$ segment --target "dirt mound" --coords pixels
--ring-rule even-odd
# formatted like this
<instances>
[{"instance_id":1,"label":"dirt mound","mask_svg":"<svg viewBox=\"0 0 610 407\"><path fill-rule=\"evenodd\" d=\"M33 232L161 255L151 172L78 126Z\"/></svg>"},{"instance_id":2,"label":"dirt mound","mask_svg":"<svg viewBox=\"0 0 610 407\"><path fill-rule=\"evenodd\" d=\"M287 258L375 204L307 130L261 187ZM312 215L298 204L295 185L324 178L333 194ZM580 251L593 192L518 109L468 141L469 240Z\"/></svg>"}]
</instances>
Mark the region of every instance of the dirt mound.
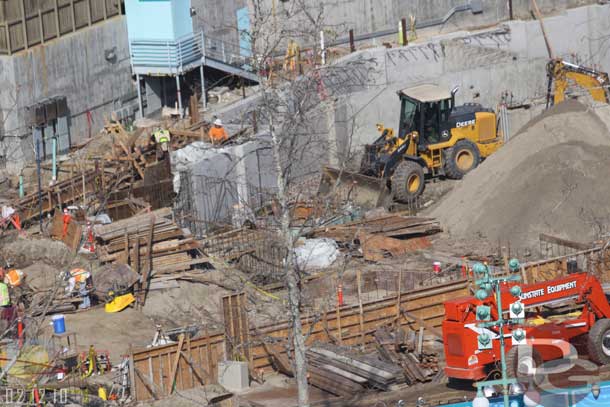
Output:
<instances>
[{"instance_id":1,"label":"dirt mound","mask_svg":"<svg viewBox=\"0 0 610 407\"><path fill-rule=\"evenodd\" d=\"M610 135L605 122L609 123L610 107L599 108L594 111L574 102L567 102L551 109L527 124L516 137L467 176L432 212L451 234L465 237L474 235L483 236L491 241L510 245L515 248L537 251L539 233L546 233L572 240L586 242L597 238L606 231L606 225L610 224L610 185L607 181L610 174Z\"/></svg>"}]
</instances>

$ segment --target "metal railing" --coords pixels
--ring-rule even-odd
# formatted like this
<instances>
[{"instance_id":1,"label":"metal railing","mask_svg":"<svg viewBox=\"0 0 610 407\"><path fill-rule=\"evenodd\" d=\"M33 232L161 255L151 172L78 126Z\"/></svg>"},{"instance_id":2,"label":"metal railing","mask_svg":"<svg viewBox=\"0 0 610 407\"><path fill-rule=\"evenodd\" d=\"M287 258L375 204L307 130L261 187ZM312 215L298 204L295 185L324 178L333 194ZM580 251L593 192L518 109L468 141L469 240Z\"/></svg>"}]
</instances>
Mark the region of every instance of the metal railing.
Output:
<instances>
[{"instance_id":1,"label":"metal railing","mask_svg":"<svg viewBox=\"0 0 610 407\"><path fill-rule=\"evenodd\" d=\"M135 39L130 41L130 49L133 68L156 68L161 72L173 74L182 73L192 67L201 64L207 65L206 60L223 64L241 70L252 73L251 51L237 44L204 36L203 32L186 35L175 40Z\"/></svg>"},{"instance_id":2,"label":"metal railing","mask_svg":"<svg viewBox=\"0 0 610 407\"><path fill-rule=\"evenodd\" d=\"M170 70L181 70L184 66L201 61L204 55L203 45L203 33L198 35L190 34L175 40L134 40L130 41L131 58L133 66L141 66L161 68L166 68Z\"/></svg>"}]
</instances>

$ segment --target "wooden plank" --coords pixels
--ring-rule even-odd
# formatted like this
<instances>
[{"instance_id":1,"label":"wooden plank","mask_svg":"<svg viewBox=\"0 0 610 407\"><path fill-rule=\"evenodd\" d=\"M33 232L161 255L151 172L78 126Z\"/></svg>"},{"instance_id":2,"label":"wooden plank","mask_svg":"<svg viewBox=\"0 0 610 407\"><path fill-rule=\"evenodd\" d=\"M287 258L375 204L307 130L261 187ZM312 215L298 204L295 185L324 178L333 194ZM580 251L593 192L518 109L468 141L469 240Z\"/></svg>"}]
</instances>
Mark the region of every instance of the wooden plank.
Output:
<instances>
[{"instance_id":1,"label":"wooden plank","mask_svg":"<svg viewBox=\"0 0 610 407\"><path fill-rule=\"evenodd\" d=\"M171 395L175 389L176 383L176 377L181 354L185 338L185 334L180 334L177 349L170 376L169 389L169 394Z\"/></svg>"},{"instance_id":2,"label":"wooden plank","mask_svg":"<svg viewBox=\"0 0 610 407\"><path fill-rule=\"evenodd\" d=\"M425 321L421 318L407 311L403 310L402 309L402 314L407 318L415 321L420 325L420 329L425 328L433 334L438 337L442 339L443 339L443 337L442 332L437 329Z\"/></svg>"},{"instance_id":3,"label":"wooden plank","mask_svg":"<svg viewBox=\"0 0 610 407\"><path fill-rule=\"evenodd\" d=\"M140 302L141 306L144 306L148 289L149 283L149 278L152 272L153 263L152 262L152 245L154 230L154 215L151 215L150 221L151 223L149 227L149 235L147 241L147 254L148 252L147 266L142 276L143 289L141 293L141 300Z\"/></svg>"},{"instance_id":4,"label":"wooden plank","mask_svg":"<svg viewBox=\"0 0 610 407\"><path fill-rule=\"evenodd\" d=\"M159 395L155 392L154 388L154 384L151 383L138 369L134 367L134 371L136 376L140 379L148 391L156 401L160 399Z\"/></svg>"},{"instance_id":5,"label":"wooden plank","mask_svg":"<svg viewBox=\"0 0 610 407\"><path fill-rule=\"evenodd\" d=\"M357 270L357 291L359 311L359 319L361 339L361 345L364 345L365 341L364 332L364 317L362 301L361 284L361 270Z\"/></svg>"},{"instance_id":6,"label":"wooden plank","mask_svg":"<svg viewBox=\"0 0 610 407\"><path fill-rule=\"evenodd\" d=\"M539 240L550 243L570 248L578 250L586 250L591 249L592 245L590 244L582 243L560 238L543 233L539 233Z\"/></svg>"}]
</instances>

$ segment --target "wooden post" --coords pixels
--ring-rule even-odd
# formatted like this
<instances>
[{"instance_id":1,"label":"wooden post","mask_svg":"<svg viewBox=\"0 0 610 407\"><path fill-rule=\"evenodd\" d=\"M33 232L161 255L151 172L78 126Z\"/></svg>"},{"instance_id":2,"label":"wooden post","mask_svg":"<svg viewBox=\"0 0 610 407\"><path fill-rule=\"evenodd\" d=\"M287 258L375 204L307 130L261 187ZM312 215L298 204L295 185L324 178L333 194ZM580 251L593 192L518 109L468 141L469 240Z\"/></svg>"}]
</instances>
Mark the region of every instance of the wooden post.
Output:
<instances>
[{"instance_id":1,"label":"wooden post","mask_svg":"<svg viewBox=\"0 0 610 407\"><path fill-rule=\"evenodd\" d=\"M129 260L130 256L129 249L129 235L127 229L125 229L124 238L125 242L124 243L124 248L125 264L129 265Z\"/></svg>"},{"instance_id":2,"label":"wooden post","mask_svg":"<svg viewBox=\"0 0 610 407\"><path fill-rule=\"evenodd\" d=\"M137 400L136 392L136 388L135 384L136 380L135 369L133 352L133 348L131 344L129 346L129 364L130 386L130 393L134 400Z\"/></svg>"},{"instance_id":3,"label":"wooden post","mask_svg":"<svg viewBox=\"0 0 610 407\"><path fill-rule=\"evenodd\" d=\"M425 328L422 324L419 329L419 334L417 348L417 352L420 357L423 351L423 344L424 332Z\"/></svg>"},{"instance_id":4,"label":"wooden post","mask_svg":"<svg viewBox=\"0 0 610 407\"><path fill-rule=\"evenodd\" d=\"M508 0L508 1L509 19L512 20L514 19L513 8L513 0Z\"/></svg>"},{"instance_id":5,"label":"wooden post","mask_svg":"<svg viewBox=\"0 0 610 407\"><path fill-rule=\"evenodd\" d=\"M364 320L363 311L361 287L361 271L357 269L357 290L359 309L359 318L360 328L361 340L361 344L363 347L365 343Z\"/></svg>"},{"instance_id":6,"label":"wooden post","mask_svg":"<svg viewBox=\"0 0 610 407\"><path fill-rule=\"evenodd\" d=\"M352 53L356 51L354 39L354 31L355 30L351 29L349 31L349 36L350 52Z\"/></svg>"},{"instance_id":7,"label":"wooden post","mask_svg":"<svg viewBox=\"0 0 610 407\"><path fill-rule=\"evenodd\" d=\"M400 317L401 311L401 294L402 286L401 288L402 278L402 272L403 274L402 268L399 272L398 283L397 303L396 304L396 320L398 321Z\"/></svg>"},{"instance_id":8,"label":"wooden post","mask_svg":"<svg viewBox=\"0 0 610 407\"><path fill-rule=\"evenodd\" d=\"M212 380L215 380L216 374L216 372L214 372L214 367L212 359L211 340L209 332L209 328L206 326L205 330L206 340L206 349L208 365L208 370L210 374Z\"/></svg>"},{"instance_id":9,"label":"wooden post","mask_svg":"<svg viewBox=\"0 0 610 407\"><path fill-rule=\"evenodd\" d=\"M336 323L338 330L338 336L339 344L341 345L343 344L342 335L341 316L341 311L340 306L338 301L337 300L336 313Z\"/></svg>"},{"instance_id":10,"label":"wooden post","mask_svg":"<svg viewBox=\"0 0 610 407\"><path fill-rule=\"evenodd\" d=\"M176 380L177 372L181 355L181 351L184 343L185 337L185 333L179 335L179 341L177 350L170 375L170 382L169 395L172 394L176 386Z\"/></svg>"},{"instance_id":11,"label":"wooden post","mask_svg":"<svg viewBox=\"0 0 610 407\"><path fill-rule=\"evenodd\" d=\"M82 200L83 206L86 206L86 186L85 171L83 167L82 174Z\"/></svg>"},{"instance_id":12,"label":"wooden post","mask_svg":"<svg viewBox=\"0 0 610 407\"><path fill-rule=\"evenodd\" d=\"M550 59L554 59L553 54L551 46L546 32L542 16L538 7L536 0L531 0L532 2L534 13L536 17L539 21L547 50Z\"/></svg>"},{"instance_id":13,"label":"wooden post","mask_svg":"<svg viewBox=\"0 0 610 407\"><path fill-rule=\"evenodd\" d=\"M142 276L142 282L143 286L140 295L140 302L141 306L144 306L146 300L146 296L148 288L148 281L152 274L152 250L154 234L155 218L151 214L151 218L149 234L147 242L147 266Z\"/></svg>"},{"instance_id":14,"label":"wooden post","mask_svg":"<svg viewBox=\"0 0 610 407\"><path fill-rule=\"evenodd\" d=\"M133 259L132 266L138 274L139 276L141 274L140 265L140 244L139 231L137 231L136 234L136 238L134 246L134 255Z\"/></svg>"}]
</instances>

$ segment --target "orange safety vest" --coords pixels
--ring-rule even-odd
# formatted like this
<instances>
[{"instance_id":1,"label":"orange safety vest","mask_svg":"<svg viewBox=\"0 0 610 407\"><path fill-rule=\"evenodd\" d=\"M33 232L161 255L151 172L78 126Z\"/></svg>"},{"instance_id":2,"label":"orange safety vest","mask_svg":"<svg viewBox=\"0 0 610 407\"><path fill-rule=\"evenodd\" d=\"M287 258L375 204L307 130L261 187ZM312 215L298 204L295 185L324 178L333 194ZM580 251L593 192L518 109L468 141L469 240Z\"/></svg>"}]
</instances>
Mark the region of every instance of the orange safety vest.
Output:
<instances>
[{"instance_id":1,"label":"orange safety vest","mask_svg":"<svg viewBox=\"0 0 610 407\"><path fill-rule=\"evenodd\" d=\"M20 270L14 269L10 269L7 273L4 279L5 282L13 287L16 287L20 285L23 276L23 272Z\"/></svg>"},{"instance_id":2,"label":"orange safety vest","mask_svg":"<svg viewBox=\"0 0 610 407\"><path fill-rule=\"evenodd\" d=\"M220 143L228 139L228 136L224 128L225 127L215 127L215 126L210 129L209 134L210 140L214 143Z\"/></svg>"},{"instance_id":3,"label":"orange safety vest","mask_svg":"<svg viewBox=\"0 0 610 407\"><path fill-rule=\"evenodd\" d=\"M90 273L87 271L81 268L77 268L70 270L70 276L76 279L74 280L78 283L84 283L90 277Z\"/></svg>"}]
</instances>

